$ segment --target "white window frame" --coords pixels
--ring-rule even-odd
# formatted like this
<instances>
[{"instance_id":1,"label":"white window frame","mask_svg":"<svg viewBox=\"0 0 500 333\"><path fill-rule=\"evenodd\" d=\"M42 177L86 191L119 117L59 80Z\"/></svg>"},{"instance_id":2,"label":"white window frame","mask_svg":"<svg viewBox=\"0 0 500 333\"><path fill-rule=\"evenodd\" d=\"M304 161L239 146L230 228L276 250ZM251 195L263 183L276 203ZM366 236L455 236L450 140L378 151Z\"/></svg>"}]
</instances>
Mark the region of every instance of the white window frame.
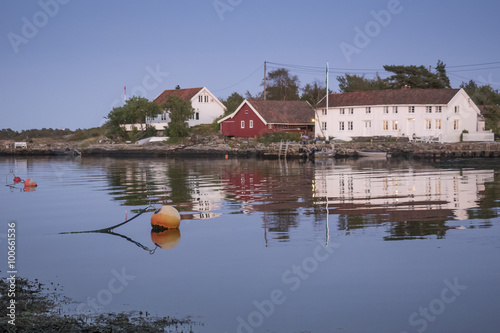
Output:
<instances>
[{"instance_id":1,"label":"white window frame","mask_svg":"<svg viewBox=\"0 0 500 333\"><path fill-rule=\"evenodd\" d=\"M415 106L409 106L408 108L408 112L411 113L415 113Z\"/></svg>"},{"instance_id":2,"label":"white window frame","mask_svg":"<svg viewBox=\"0 0 500 333\"><path fill-rule=\"evenodd\" d=\"M397 120L393 120L392 123L392 129L393 131L397 131L398 129L398 122Z\"/></svg>"},{"instance_id":3,"label":"white window frame","mask_svg":"<svg viewBox=\"0 0 500 333\"><path fill-rule=\"evenodd\" d=\"M349 114L352 115L354 114L354 108L349 108Z\"/></svg>"},{"instance_id":4,"label":"white window frame","mask_svg":"<svg viewBox=\"0 0 500 333\"><path fill-rule=\"evenodd\" d=\"M392 107L393 113L397 114L398 112L398 106L394 106Z\"/></svg>"},{"instance_id":5,"label":"white window frame","mask_svg":"<svg viewBox=\"0 0 500 333\"><path fill-rule=\"evenodd\" d=\"M321 122L321 127L323 131L327 130L327 122Z\"/></svg>"},{"instance_id":6,"label":"white window frame","mask_svg":"<svg viewBox=\"0 0 500 333\"><path fill-rule=\"evenodd\" d=\"M325 116L327 115L327 109L322 109L322 115Z\"/></svg>"},{"instance_id":7,"label":"white window frame","mask_svg":"<svg viewBox=\"0 0 500 333\"><path fill-rule=\"evenodd\" d=\"M384 113L387 114L389 113L389 106L384 106Z\"/></svg>"},{"instance_id":8,"label":"white window frame","mask_svg":"<svg viewBox=\"0 0 500 333\"><path fill-rule=\"evenodd\" d=\"M353 121L348 121L347 123L347 127L348 131L352 131L353 129Z\"/></svg>"},{"instance_id":9,"label":"white window frame","mask_svg":"<svg viewBox=\"0 0 500 333\"><path fill-rule=\"evenodd\" d=\"M426 106L426 113L432 113L432 106Z\"/></svg>"},{"instance_id":10,"label":"white window frame","mask_svg":"<svg viewBox=\"0 0 500 333\"><path fill-rule=\"evenodd\" d=\"M454 111L455 109L455 114L458 114L460 111L460 107L459 106L455 106Z\"/></svg>"},{"instance_id":11,"label":"white window frame","mask_svg":"<svg viewBox=\"0 0 500 333\"><path fill-rule=\"evenodd\" d=\"M342 115L346 114L345 113L345 108L340 108L339 110L339 114Z\"/></svg>"},{"instance_id":12,"label":"white window frame","mask_svg":"<svg viewBox=\"0 0 500 333\"><path fill-rule=\"evenodd\" d=\"M383 120L383 124L382 129L384 131L388 131L389 129L389 121L387 120Z\"/></svg>"},{"instance_id":13,"label":"white window frame","mask_svg":"<svg viewBox=\"0 0 500 333\"><path fill-rule=\"evenodd\" d=\"M367 114L371 114L371 107L366 107L366 112Z\"/></svg>"},{"instance_id":14,"label":"white window frame","mask_svg":"<svg viewBox=\"0 0 500 333\"><path fill-rule=\"evenodd\" d=\"M245 122L243 119L241 122L241 128L244 129L245 127Z\"/></svg>"},{"instance_id":15,"label":"white window frame","mask_svg":"<svg viewBox=\"0 0 500 333\"><path fill-rule=\"evenodd\" d=\"M253 128L253 120L249 120L249 128Z\"/></svg>"},{"instance_id":16,"label":"white window frame","mask_svg":"<svg viewBox=\"0 0 500 333\"><path fill-rule=\"evenodd\" d=\"M442 113L442 106L436 106L435 108L435 112L438 113Z\"/></svg>"},{"instance_id":17,"label":"white window frame","mask_svg":"<svg viewBox=\"0 0 500 333\"><path fill-rule=\"evenodd\" d=\"M339 123L339 131L344 131L345 129L345 123L346 122L342 121L340 122Z\"/></svg>"},{"instance_id":18,"label":"white window frame","mask_svg":"<svg viewBox=\"0 0 500 333\"><path fill-rule=\"evenodd\" d=\"M435 129L441 130L440 129L442 128L442 124L441 119L436 119L435 122Z\"/></svg>"},{"instance_id":19,"label":"white window frame","mask_svg":"<svg viewBox=\"0 0 500 333\"><path fill-rule=\"evenodd\" d=\"M454 123L453 127L454 125L454 130L458 131L460 128L460 124L459 119L455 119L453 125Z\"/></svg>"},{"instance_id":20,"label":"white window frame","mask_svg":"<svg viewBox=\"0 0 500 333\"><path fill-rule=\"evenodd\" d=\"M427 130L431 130L432 128L432 120L430 119L425 119L425 129Z\"/></svg>"}]
</instances>

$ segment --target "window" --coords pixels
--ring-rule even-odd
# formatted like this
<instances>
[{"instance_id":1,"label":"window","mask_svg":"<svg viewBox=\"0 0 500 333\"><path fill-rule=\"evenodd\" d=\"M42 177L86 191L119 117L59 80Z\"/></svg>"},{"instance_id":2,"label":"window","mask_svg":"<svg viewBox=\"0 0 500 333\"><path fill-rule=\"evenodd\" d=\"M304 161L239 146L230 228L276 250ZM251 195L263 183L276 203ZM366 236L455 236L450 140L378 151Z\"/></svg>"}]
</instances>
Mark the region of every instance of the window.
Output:
<instances>
[{"instance_id":1,"label":"window","mask_svg":"<svg viewBox=\"0 0 500 333\"><path fill-rule=\"evenodd\" d=\"M195 112L195 119L198 120L199 120L199 112Z\"/></svg>"},{"instance_id":2,"label":"window","mask_svg":"<svg viewBox=\"0 0 500 333\"><path fill-rule=\"evenodd\" d=\"M245 121L241 121L241 127L242 129L245 128Z\"/></svg>"},{"instance_id":3,"label":"window","mask_svg":"<svg viewBox=\"0 0 500 333\"><path fill-rule=\"evenodd\" d=\"M437 113L441 113L442 111L442 106L436 106L435 112Z\"/></svg>"},{"instance_id":4,"label":"window","mask_svg":"<svg viewBox=\"0 0 500 333\"><path fill-rule=\"evenodd\" d=\"M454 110L455 108L455 113L459 113L459 106L455 106L455 107Z\"/></svg>"},{"instance_id":5,"label":"window","mask_svg":"<svg viewBox=\"0 0 500 333\"><path fill-rule=\"evenodd\" d=\"M346 114L345 113L345 109L344 108L340 108L339 113L342 115Z\"/></svg>"},{"instance_id":6,"label":"window","mask_svg":"<svg viewBox=\"0 0 500 333\"><path fill-rule=\"evenodd\" d=\"M408 108L408 112L411 113L415 113L415 106L409 106Z\"/></svg>"},{"instance_id":7,"label":"window","mask_svg":"<svg viewBox=\"0 0 500 333\"><path fill-rule=\"evenodd\" d=\"M454 121L454 130L459 130L459 120L457 119L455 120Z\"/></svg>"},{"instance_id":8,"label":"window","mask_svg":"<svg viewBox=\"0 0 500 333\"><path fill-rule=\"evenodd\" d=\"M353 108L349 108L349 114L352 115L353 115L354 111L354 109Z\"/></svg>"},{"instance_id":9,"label":"window","mask_svg":"<svg viewBox=\"0 0 500 333\"><path fill-rule=\"evenodd\" d=\"M384 109L384 113L388 114L389 112L389 106L385 106Z\"/></svg>"},{"instance_id":10,"label":"window","mask_svg":"<svg viewBox=\"0 0 500 333\"><path fill-rule=\"evenodd\" d=\"M204 96L205 102L206 103L208 103L208 96Z\"/></svg>"},{"instance_id":11,"label":"window","mask_svg":"<svg viewBox=\"0 0 500 333\"><path fill-rule=\"evenodd\" d=\"M371 121L365 121L365 128L371 128Z\"/></svg>"},{"instance_id":12,"label":"window","mask_svg":"<svg viewBox=\"0 0 500 333\"><path fill-rule=\"evenodd\" d=\"M436 119L435 124L435 129L441 129L441 119Z\"/></svg>"},{"instance_id":13,"label":"window","mask_svg":"<svg viewBox=\"0 0 500 333\"><path fill-rule=\"evenodd\" d=\"M393 113L398 113L398 107L397 106L393 106Z\"/></svg>"},{"instance_id":14,"label":"window","mask_svg":"<svg viewBox=\"0 0 500 333\"><path fill-rule=\"evenodd\" d=\"M160 117L160 118L162 121L166 121L167 119L167 113L165 112L163 112Z\"/></svg>"},{"instance_id":15,"label":"window","mask_svg":"<svg viewBox=\"0 0 500 333\"><path fill-rule=\"evenodd\" d=\"M426 119L426 123L425 128L426 129L430 130L432 127L432 121L430 119Z\"/></svg>"},{"instance_id":16,"label":"window","mask_svg":"<svg viewBox=\"0 0 500 333\"><path fill-rule=\"evenodd\" d=\"M245 110L245 114L248 114L250 112L247 110Z\"/></svg>"},{"instance_id":17,"label":"window","mask_svg":"<svg viewBox=\"0 0 500 333\"><path fill-rule=\"evenodd\" d=\"M249 120L249 128L253 128L253 120Z\"/></svg>"},{"instance_id":18,"label":"window","mask_svg":"<svg viewBox=\"0 0 500 333\"><path fill-rule=\"evenodd\" d=\"M339 122L339 129L340 131L344 131L345 127L344 122Z\"/></svg>"},{"instance_id":19,"label":"window","mask_svg":"<svg viewBox=\"0 0 500 333\"><path fill-rule=\"evenodd\" d=\"M392 130L396 131L397 129L398 131L398 121L393 121L392 124Z\"/></svg>"},{"instance_id":20,"label":"window","mask_svg":"<svg viewBox=\"0 0 500 333\"><path fill-rule=\"evenodd\" d=\"M371 113L371 107L366 107L366 113L369 114Z\"/></svg>"},{"instance_id":21,"label":"window","mask_svg":"<svg viewBox=\"0 0 500 333\"><path fill-rule=\"evenodd\" d=\"M350 121L348 123L348 130L352 131L353 129L353 123L354 122Z\"/></svg>"},{"instance_id":22,"label":"window","mask_svg":"<svg viewBox=\"0 0 500 333\"><path fill-rule=\"evenodd\" d=\"M426 113L432 113L432 106L426 106Z\"/></svg>"},{"instance_id":23,"label":"window","mask_svg":"<svg viewBox=\"0 0 500 333\"><path fill-rule=\"evenodd\" d=\"M201 96L198 96L198 102L200 102L200 104L203 100L203 96L199 95Z\"/></svg>"},{"instance_id":24,"label":"window","mask_svg":"<svg viewBox=\"0 0 500 333\"><path fill-rule=\"evenodd\" d=\"M389 129L389 121L384 120L383 123L383 130L386 131Z\"/></svg>"},{"instance_id":25,"label":"window","mask_svg":"<svg viewBox=\"0 0 500 333\"><path fill-rule=\"evenodd\" d=\"M326 116L327 114L327 110L326 109L322 109L322 115Z\"/></svg>"},{"instance_id":26,"label":"window","mask_svg":"<svg viewBox=\"0 0 500 333\"><path fill-rule=\"evenodd\" d=\"M327 130L327 122L322 122L321 125L321 129L323 130Z\"/></svg>"}]
</instances>

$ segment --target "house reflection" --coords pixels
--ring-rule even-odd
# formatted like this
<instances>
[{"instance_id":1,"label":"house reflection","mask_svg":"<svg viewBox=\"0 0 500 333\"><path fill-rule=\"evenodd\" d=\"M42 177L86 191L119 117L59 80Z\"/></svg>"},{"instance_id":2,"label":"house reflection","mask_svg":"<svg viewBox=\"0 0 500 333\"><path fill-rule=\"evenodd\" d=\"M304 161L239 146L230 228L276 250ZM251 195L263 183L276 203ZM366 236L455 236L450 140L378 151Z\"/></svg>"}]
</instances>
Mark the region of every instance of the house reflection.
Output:
<instances>
[{"instance_id":1,"label":"house reflection","mask_svg":"<svg viewBox=\"0 0 500 333\"><path fill-rule=\"evenodd\" d=\"M360 160L317 168L315 176L315 195L319 203L329 202L329 214L339 214L338 229L348 231L387 223L390 235L384 238L388 240L425 237L433 234L439 238L444 236L447 230L455 227L447 225L447 221L468 219L470 209L479 207L478 202L484 197L485 183L493 181L495 171L466 169L456 170L432 168L406 161L392 163L388 161Z\"/></svg>"}]
</instances>

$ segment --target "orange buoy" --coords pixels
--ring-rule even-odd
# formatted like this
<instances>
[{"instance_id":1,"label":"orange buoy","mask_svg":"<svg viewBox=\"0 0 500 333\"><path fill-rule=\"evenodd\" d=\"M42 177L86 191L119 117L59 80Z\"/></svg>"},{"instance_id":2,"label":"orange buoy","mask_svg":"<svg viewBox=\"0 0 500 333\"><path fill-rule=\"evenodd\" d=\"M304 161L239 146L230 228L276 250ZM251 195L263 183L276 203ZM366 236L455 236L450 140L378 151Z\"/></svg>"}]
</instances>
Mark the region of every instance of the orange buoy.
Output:
<instances>
[{"instance_id":1,"label":"orange buoy","mask_svg":"<svg viewBox=\"0 0 500 333\"><path fill-rule=\"evenodd\" d=\"M173 229L169 230L165 230L160 232L151 231L151 239L155 245L156 245L162 249L171 249L178 245L180 241L181 234L179 229Z\"/></svg>"},{"instance_id":2,"label":"orange buoy","mask_svg":"<svg viewBox=\"0 0 500 333\"><path fill-rule=\"evenodd\" d=\"M151 224L154 226L159 226L168 229L175 229L179 228L181 218L179 212L174 207L170 206L163 206L155 211L151 218Z\"/></svg>"},{"instance_id":3,"label":"orange buoy","mask_svg":"<svg viewBox=\"0 0 500 333\"><path fill-rule=\"evenodd\" d=\"M37 183L33 180L29 178L25 180L24 185L26 187L36 187L37 185Z\"/></svg>"}]
</instances>

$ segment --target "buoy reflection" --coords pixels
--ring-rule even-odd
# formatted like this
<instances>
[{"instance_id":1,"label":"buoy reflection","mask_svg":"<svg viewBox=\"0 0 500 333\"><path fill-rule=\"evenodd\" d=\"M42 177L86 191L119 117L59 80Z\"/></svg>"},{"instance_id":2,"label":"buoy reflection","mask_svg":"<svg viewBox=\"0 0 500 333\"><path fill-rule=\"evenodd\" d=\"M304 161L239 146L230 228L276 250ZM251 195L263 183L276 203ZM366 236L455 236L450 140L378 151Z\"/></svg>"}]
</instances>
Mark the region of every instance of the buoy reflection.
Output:
<instances>
[{"instance_id":1,"label":"buoy reflection","mask_svg":"<svg viewBox=\"0 0 500 333\"><path fill-rule=\"evenodd\" d=\"M179 244L181 236L180 229L170 229L166 230L160 231L151 230L151 239L155 245L162 249L171 249L175 247Z\"/></svg>"}]
</instances>

